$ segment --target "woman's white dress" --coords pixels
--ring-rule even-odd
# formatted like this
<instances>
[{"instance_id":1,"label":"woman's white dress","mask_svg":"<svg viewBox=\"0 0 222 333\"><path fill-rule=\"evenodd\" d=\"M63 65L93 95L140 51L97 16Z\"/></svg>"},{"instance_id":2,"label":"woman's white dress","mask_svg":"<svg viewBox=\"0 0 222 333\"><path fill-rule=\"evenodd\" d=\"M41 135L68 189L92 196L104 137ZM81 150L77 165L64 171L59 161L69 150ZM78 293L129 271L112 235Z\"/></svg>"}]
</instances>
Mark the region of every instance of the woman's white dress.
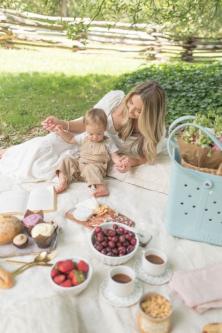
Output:
<instances>
[{"instance_id":1,"label":"woman's white dress","mask_svg":"<svg viewBox=\"0 0 222 333\"><path fill-rule=\"evenodd\" d=\"M57 165L67 155L73 155L78 153L78 149L77 145L65 143L59 136L54 133L47 134L49 135L34 138L18 145L13 146L8 149L0 161L0 173L11 177L15 177L20 181L25 182L42 181L54 178ZM112 91L106 94L95 106L95 107L103 109L107 115L108 121L107 131L122 153L128 153L132 142L136 138L130 137L124 142L119 138L113 125L112 116L112 112L121 102L125 96L123 91L116 90L118 91ZM162 139L158 146L158 152L161 151L162 143Z\"/></svg>"}]
</instances>

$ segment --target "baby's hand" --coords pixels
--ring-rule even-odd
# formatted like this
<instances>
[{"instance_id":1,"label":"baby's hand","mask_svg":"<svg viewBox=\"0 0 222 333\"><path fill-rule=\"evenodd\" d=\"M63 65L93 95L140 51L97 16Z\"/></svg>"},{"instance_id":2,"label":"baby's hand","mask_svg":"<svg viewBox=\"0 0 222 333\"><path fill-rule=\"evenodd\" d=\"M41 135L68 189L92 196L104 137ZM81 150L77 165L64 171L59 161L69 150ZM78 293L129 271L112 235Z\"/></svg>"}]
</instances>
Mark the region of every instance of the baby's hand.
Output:
<instances>
[{"instance_id":1,"label":"baby's hand","mask_svg":"<svg viewBox=\"0 0 222 333\"><path fill-rule=\"evenodd\" d=\"M129 171L131 167L130 162L130 161L129 157L126 156L124 155L120 157L119 162L115 164L116 169L121 172L123 173Z\"/></svg>"},{"instance_id":2,"label":"baby's hand","mask_svg":"<svg viewBox=\"0 0 222 333\"><path fill-rule=\"evenodd\" d=\"M73 133L65 131L62 125L57 125L54 130L54 132L58 135L66 142L72 144L70 143L75 143L75 137L74 139Z\"/></svg>"},{"instance_id":3,"label":"baby's hand","mask_svg":"<svg viewBox=\"0 0 222 333\"><path fill-rule=\"evenodd\" d=\"M54 132L60 136L63 136L65 131L64 130L62 126L60 125L56 125L54 128Z\"/></svg>"}]
</instances>

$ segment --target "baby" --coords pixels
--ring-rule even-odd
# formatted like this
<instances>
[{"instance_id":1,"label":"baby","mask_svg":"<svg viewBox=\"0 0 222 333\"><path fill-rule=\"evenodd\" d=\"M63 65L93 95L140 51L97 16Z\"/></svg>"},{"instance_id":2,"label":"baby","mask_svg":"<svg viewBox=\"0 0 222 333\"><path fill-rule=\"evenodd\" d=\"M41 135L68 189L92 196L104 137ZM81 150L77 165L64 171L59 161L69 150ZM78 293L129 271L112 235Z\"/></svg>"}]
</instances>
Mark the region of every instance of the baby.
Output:
<instances>
[{"instance_id":1,"label":"baby","mask_svg":"<svg viewBox=\"0 0 222 333\"><path fill-rule=\"evenodd\" d=\"M107 172L108 163L111 158L115 164L120 163L120 157L117 153L118 149L110 138L106 137L105 133L107 125L107 117L105 113L102 109L94 108L87 112L84 118L85 132L75 136L70 132L65 131L60 125L56 126L55 131L63 140L69 143L76 143L80 145L80 156L76 158L74 157L67 157L60 163L56 172L58 179L58 185L54 187L57 193L62 192L68 188L69 184L73 181L86 181L91 190L94 189L93 195L96 197L107 196L109 192L104 182L104 178Z\"/></svg>"}]
</instances>

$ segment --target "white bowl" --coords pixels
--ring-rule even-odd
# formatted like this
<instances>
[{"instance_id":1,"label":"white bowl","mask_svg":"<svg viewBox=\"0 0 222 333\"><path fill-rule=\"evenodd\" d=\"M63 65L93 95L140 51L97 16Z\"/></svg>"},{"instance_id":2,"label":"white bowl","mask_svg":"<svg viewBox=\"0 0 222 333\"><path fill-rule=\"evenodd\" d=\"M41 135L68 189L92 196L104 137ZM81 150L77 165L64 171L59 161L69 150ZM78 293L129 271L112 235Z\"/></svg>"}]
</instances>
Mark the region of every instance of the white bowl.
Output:
<instances>
[{"instance_id":1,"label":"white bowl","mask_svg":"<svg viewBox=\"0 0 222 333\"><path fill-rule=\"evenodd\" d=\"M112 222L107 222L99 225L99 227L103 228L104 229L111 228L114 224L118 225L118 226L131 231L135 234L136 241L137 241L135 246L132 252L129 253L122 256L110 256L103 254L96 249L93 244L93 240L95 229L92 231L89 242L91 248L93 252L97 258L99 260L105 264L113 266L118 265L125 263L131 259L136 253L138 249L139 244L139 240L137 235L132 228L129 227L121 223L119 223L114 221Z\"/></svg>"},{"instance_id":2,"label":"white bowl","mask_svg":"<svg viewBox=\"0 0 222 333\"><path fill-rule=\"evenodd\" d=\"M92 277L93 270L91 265L88 261L88 260L82 257L79 257L75 256L77 257L62 259L58 260L57 262L61 260L66 260L70 259L74 261L75 262L77 262L81 260L85 261L88 264L89 268L86 280L77 286L65 287L59 285L54 282L51 276L51 270L55 267L56 263L55 264L51 269L50 272L50 279L51 283L56 290L60 292L72 294L70 295L76 295L82 292L88 285Z\"/></svg>"}]
</instances>

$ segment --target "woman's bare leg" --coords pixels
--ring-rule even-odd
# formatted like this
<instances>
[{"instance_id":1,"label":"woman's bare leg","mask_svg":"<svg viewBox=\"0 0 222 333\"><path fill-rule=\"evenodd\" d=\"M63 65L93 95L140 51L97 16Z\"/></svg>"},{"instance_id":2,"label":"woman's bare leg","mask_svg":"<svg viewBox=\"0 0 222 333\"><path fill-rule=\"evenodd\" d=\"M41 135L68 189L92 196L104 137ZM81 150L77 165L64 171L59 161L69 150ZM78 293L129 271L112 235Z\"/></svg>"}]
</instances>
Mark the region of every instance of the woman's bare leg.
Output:
<instances>
[{"instance_id":1,"label":"woman's bare leg","mask_svg":"<svg viewBox=\"0 0 222 333\"><path fill-rule=\"evenodd\" d=\"M58 195L58 193L62 193L64 191L68 188L68 183L67 179L64 174L60 171L57 172L58 180L58 185L55 186L55 191Z\"/></svg>"}]
</instances>

